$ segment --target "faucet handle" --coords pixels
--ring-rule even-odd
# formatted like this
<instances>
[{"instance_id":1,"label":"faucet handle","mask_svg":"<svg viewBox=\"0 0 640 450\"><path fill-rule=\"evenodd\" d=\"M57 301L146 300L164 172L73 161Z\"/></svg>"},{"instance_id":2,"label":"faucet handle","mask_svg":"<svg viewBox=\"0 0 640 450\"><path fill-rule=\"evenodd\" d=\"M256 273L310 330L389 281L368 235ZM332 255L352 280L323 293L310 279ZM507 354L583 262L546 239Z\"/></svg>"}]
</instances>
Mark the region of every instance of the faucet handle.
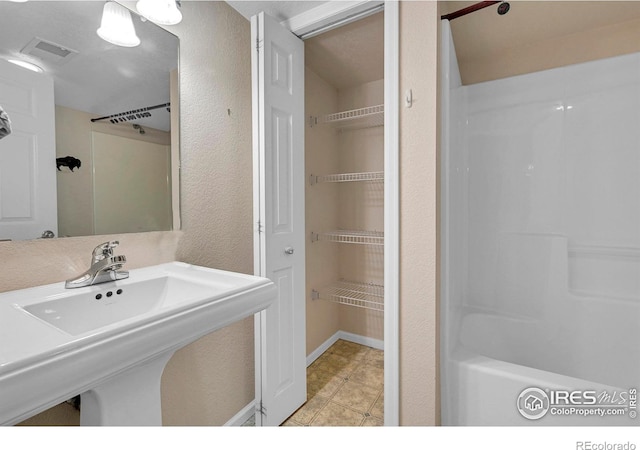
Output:
<instances>
[{"instance_id":1,"label":"faucet handle","mask_svg":"<svg viewBox=\"0 0 640 450\"><path fill-rule=\"evenodd\" d=\"M108 257L113 256L113 249L119 245L119 241L109 241L104 243L103 243L94 248L92 255L92 263L100 261Z\"/></svg>"}]
</instances>

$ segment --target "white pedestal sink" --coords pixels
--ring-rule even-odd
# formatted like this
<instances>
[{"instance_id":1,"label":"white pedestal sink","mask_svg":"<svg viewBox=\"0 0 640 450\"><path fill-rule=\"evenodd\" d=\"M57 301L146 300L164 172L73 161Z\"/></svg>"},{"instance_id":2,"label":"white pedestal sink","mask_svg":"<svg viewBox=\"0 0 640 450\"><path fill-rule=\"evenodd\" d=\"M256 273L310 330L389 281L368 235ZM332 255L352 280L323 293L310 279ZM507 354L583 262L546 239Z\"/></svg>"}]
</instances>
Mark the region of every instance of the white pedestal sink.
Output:
<instances>
[{"instance_id":1,"label":"white pedestal sink","mask_svg":"<svg viewBox=\"0 0 640 450\"><path fill-rule=\"evenodd\" d=\"M81 393L81 425L161 425L160 381L165 365L175 351L209 333L267 308L276 299L276 288L268 279L174 262L130 271L130 278L78 289L65 289L63 282L0 294L0 425L14 424Z\"/></svg>"}]
</instances>

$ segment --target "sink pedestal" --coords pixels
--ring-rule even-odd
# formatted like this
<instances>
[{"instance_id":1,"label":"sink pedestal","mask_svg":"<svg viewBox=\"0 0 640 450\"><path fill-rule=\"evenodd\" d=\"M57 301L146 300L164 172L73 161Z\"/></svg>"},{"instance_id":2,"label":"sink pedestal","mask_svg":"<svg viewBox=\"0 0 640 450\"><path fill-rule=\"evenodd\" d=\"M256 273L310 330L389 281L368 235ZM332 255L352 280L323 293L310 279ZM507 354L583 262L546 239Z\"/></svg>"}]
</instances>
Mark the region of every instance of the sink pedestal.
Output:
<instances>
[{"instance_id":1,"label":"sink pedestal","mask_svg":"<svg viewBox=\"0 0 640 450\"><path fill-rule=\"evenodd\" d=\"M161 397L161 377L165 367L174 352L170 351L162 354L137 366L122 372L112 377L81 395L81 409L80 426L162 426Z\"/></svg>"},{"instance_id":2,"label":"sink pedestal","mask_svg":"<svg viewBox=\"0 0 640 450\"><path fill-rule=\"evenodd\" d=\"M165 366L174 352L209 334L264 310L277 299L277 287L266 278L196 266L180 262L173 262L131 270L129 278L76 289L66 289L63 282L8 292L0 293L0 425L13 425L77 395L81 394L81 426L162 426L161 393L161 379Z\"/></svg>"}]
</instances>

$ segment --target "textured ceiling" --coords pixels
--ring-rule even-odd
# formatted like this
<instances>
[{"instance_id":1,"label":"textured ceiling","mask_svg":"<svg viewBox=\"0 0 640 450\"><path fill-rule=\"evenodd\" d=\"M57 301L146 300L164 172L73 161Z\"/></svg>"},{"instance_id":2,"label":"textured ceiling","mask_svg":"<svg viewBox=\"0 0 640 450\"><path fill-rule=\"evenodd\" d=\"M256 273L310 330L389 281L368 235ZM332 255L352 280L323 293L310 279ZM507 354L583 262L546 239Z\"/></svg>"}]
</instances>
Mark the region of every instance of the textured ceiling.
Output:
<instances>
[{"instance_id":1,"label":"textured ceiling","mask_svg":"<svg viewBox=\"0 0 640 450\"><path fill-rule=\"evenodd\" d=\"M345 88L384 78L384 13L378 13L366 18L319 35L305 41L305 64L331 85L338 89Z\"/></svg>"},{"instance_id":2,"label":"textured ceiling","mask_svg":"<svg viewBox=\"0 0 640 450\"><path fill-rule=\"evenodd\" d=\"M283 21L326 3L326 1L309 1L305 0L289 1L261 1L235 0L226 2L246 18L249 19L254 15L262 11L279 21Z\"/></svg>"}]
</instances>

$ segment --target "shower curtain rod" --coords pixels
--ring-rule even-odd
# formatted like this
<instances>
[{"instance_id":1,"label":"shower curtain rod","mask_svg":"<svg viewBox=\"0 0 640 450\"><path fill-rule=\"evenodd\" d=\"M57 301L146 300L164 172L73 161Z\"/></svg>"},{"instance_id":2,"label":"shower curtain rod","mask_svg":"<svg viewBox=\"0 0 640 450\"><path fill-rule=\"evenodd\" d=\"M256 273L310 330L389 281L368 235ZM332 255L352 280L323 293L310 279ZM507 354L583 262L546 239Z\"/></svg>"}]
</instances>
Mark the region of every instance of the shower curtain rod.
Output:
<instances>
[{"instance_id":1,"label":"shower curtain rod","mask_svg":"<svg viewBox=\"0 0 640 450\"><path fill-rule=\"evenodd\" d=\"M443 15L441 17L442 20L452 20L457 18L471 13L498 3L501 3L501 1L484 1L477 3L449 14Z\"/></svg>"},{"instance_id":2,"label":"shower curtain rod","mask_svg":"<svg viewBox=\"0 0 640 450\"><path fill-rule=\"evenodd\" d=\"M151 114L147 112L156 109L165 108L170 112L170 103L165 103L163 104L155 105L124 112L119 113L92 119L90 118L91 122L95 122L103 120L110 119L112 123L120 122L124 122L150 116Z\"/></svg>"}]
</instances>

